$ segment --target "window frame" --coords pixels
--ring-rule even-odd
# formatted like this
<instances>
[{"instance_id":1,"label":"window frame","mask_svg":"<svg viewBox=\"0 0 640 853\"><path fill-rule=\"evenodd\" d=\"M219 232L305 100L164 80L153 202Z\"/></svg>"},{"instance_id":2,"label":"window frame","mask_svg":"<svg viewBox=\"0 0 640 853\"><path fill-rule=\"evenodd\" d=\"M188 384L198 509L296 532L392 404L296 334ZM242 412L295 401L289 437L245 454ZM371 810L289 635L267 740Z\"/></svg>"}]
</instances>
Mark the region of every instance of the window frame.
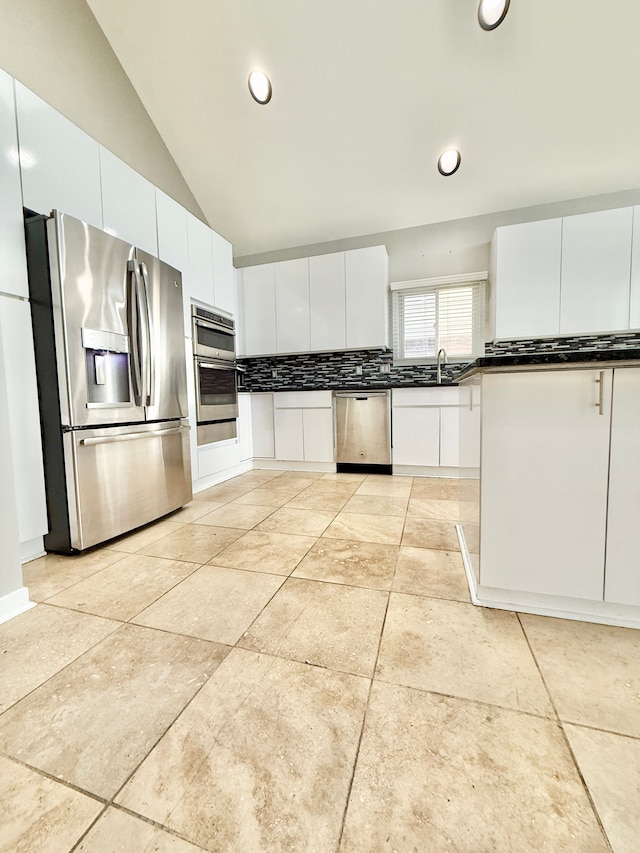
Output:
<instances>
[{"instance_id":1,"label":"window frame","mask_svg":"<svg viewBox=\"0 0 640 853\"><path fill-rule=\"evenodd\" d=\"M447 363L466 363L484 354L485 339L486 289L488 274L487 271L451 276L390 283L390 335L392 343L394 364L401 365L435 364L437 360L437 350L434 356L404 357L405 340L402 334L403 326L403 317L401 313L403 306L402 296L408 294L433 293L450 289L459 289L467 286L477 289L473 292L472 315L471 319L472 331L472 353L457 355L447 353Z\"/></svg>"}]
</instances>

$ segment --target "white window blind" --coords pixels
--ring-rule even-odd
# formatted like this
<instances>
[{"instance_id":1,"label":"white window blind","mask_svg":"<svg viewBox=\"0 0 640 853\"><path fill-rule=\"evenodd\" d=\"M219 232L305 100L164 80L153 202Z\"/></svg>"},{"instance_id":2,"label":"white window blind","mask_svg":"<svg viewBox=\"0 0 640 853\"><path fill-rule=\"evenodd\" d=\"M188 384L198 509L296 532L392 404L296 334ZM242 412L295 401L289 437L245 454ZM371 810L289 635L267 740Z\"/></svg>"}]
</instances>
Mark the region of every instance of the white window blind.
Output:
<instances>
[{"instance_id":1,"label":"white window blind","mask_svg":"<svg viewBox=\"0 0 640 853\"><path fill-rule=\"evenodd\" d=\"M392 284L392 314L394 359L400 361L432 360L436 358L439 349L444 348L449 359L470 360L484 351L484 320L485 280L478 274L470 277L458 276L447 279L427 280Z\"/></svg>"}]
</instances>

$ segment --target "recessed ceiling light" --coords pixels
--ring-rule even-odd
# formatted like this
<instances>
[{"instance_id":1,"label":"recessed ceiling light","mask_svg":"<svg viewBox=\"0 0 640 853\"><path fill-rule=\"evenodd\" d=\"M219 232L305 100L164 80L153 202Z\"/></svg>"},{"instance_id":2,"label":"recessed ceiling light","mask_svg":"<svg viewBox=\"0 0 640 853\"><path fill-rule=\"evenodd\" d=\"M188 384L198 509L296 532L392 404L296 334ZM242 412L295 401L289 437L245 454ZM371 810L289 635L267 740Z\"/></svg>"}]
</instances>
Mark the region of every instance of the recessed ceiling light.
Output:
<instances>
[{"instance_id":1,"label":"recessed ceiling light","mask_svg":"<svg viewBox=\"0 0 640 853\"><path fill-rule=\"evenodd\" d=\"M272 94L272 90L271 83L267 75L263 71L255 70L249 75L248 82L249 89L253 98L260 104L266 104L270 101Z\"/></svg>"},{"instance_id":2,"label":"recessed ceiling light","mask_svg":"<svg viewBox=\"0 0 640 853\"><path fill-rule=\"evenodd\" d=\"M441 174L445 176L449 176L455 173L459 167L461 162L461 157L460 152L456 149L453 148L443 151L438 160L438 169Z\"/></svg>"},{"instance_id":3,"label":"recessed ceiling light","mask_svg":"<svg viewBox=\"0 0 640 853\"><path fill-rule=\"evenodd\" d=\"M478 20L481 27L486 30L492 30L498 27L504 19L509 9L510 0L480 0L478 11Z\"/></svg>"}]
</instances>

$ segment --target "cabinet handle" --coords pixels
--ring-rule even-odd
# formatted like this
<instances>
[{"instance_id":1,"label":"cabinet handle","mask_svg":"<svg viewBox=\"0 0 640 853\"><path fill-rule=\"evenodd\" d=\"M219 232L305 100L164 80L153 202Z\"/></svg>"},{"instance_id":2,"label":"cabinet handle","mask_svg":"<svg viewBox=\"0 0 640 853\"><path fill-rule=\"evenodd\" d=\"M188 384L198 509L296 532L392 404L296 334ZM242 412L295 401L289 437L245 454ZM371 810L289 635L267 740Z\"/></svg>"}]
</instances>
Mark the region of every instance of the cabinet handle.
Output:
<instances>
[{"instance_id":1,"label":"cabinet handle","mask_svg":"<svg viewBox=\"0 0 640 853\"><path fill-rule=\"evenodd\" d=\"M599 415L604 415L604 371L599 371L599 378L594 381L599 384L599 397L598 401L595 405L599 410Z\"/></svg>"}]
</instances>

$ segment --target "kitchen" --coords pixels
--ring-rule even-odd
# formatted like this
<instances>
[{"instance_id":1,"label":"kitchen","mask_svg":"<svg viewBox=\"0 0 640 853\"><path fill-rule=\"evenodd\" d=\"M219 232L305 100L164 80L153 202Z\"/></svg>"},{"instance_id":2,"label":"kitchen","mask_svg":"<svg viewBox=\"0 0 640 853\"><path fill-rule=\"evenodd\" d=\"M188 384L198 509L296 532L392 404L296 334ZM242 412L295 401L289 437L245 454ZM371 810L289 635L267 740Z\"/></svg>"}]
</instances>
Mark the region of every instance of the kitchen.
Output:
<instances>
[{"instance_id":1,"label":"kitchen","mask_svg":"<svg viewBox=\"0 0 640 853\"><path fill-rule=\"evenodd\" d=\"M175 168L171 170L166 154L157 143L155 148L141 144L141 140L150 138L152 128L139 126L137 137L131 144L132 151L137 148L138 168L133 169L120 159L125 152L118 148L113 127L106 127L110 122L115 125L114 113L108 113L116 105L112 95L104 91L104 116L93 116L93 133L80 131L80 115L63 108L65 87L80 94L84 85L63 80L58 84L60 92L54 97L56 75L52 75L48 97L44 78L37 81L37 63L34 67L35 78L30 79L27 63L20 64L20 57L12 56L8 45L5 54L12 61L0 63L9 74L18 80L15 91L18 102L21 150L30 132L33 145L28 146L34 158L39 158L39 164L51 164L44 181L37 176L43 174L42 165L29 168L28 161L23 162L20 174L15 169L11 180L21 180L19 212L21 217L22 203L34 210L43 211L56 208L102 228L122 232L130 232L126 238L153 254L162 251L167 261L183 272L184 280L188 280L185 305L185 352L189 365L193 358L191 340L190 305L192 301L231 315L236 315L236 299L234 261L230 243L202 223L203 215L197 215L197 204ZM364 246L337 242L338 231L333 240L328 236L321 241L300 238L294 245L303 247L313 242L322 242L322 251L289 250L275 254L267 249L287 244L273 237L253 250L243 250L241 262L236 261L243 280L239 293L244 294L246 286L245 270L272 264L277 265L307 258L357 252L385 243L389 257L391 282L405 282L423 278L446 277L490 269L490 254L489 242L496 228L508 228L518 223L561 219L585 213L627 209L640 201L637 191L620 187L633 187L633 182L617 183L609 177L599 185L594 182L587 191L573 194L571 189L563 189L553 202L516 213L510 218L482 211L483 215L469 218L461 225L434 224L423 228L412 245L413 256L418 257L417 246L430 245L432 249L424 260L409 260L410 251L400 252L397 247L407 242L407 236L400 231L386 239L375 239L375 233L387 230L383 227L371 227L357 233L370 233L374 235ZM240 405L247 407L247 400L251 399L252 430L244 429L241 409L240 422L241 441L236 443L197 446L195 431L191 431L192 459L197 460L198 482L194 484L194 489L216 488L216 484L232 474L241 474L251 468L250 458L269 459L269 452L249 451L250 443L257 438L267 445L264 431L256 428L258 422L269 422L268 413L269 397L273 404L279 396L269 385L261 384L258 390L241 395ZM96 53L91 61L82 51L80 58L66 61L83 61L95 76L101 62L113 86L118 73L122 78L119 83L123 92L128 82L113 57L98 37L102 38L94 22L92 31L87 20L80 17L80 9L75 9L75 16L59 10L60 22L46 17L50 12L43 12L43 20L39 23L30 22L36 42L39 29L43 36L37 48L42 51L41 64L51 69L55 63L50 58L56 49L61 50L73 32L80 43L91 33L90 49L85 53ZM19 351L24 335L24 289L2 298L8 307L2 327L4 358L13 351ZM22 489L22 507L34 501L42 475L37 471L37 453L32 450L39 447L39 436L26 430L21 432L23 452L24 465L29 473L27 479L28 487L16 482L16 489ZM438 424L446 422L451 413L450 403L459 404L460 400L439 400L433 405L417 405L407 398L404 407L407 442L414 432L411 417L418 417L417 409L430 410L418 412L423 424L435 419L433 409L437 410ZM627 727L617 728L615 724L603 722L594 727L610 733L601 735L602 740L612 751L622 744L631 752L637 745L637 734ZM292 349L283 349L280 356L276 339L276 347L252 353L238 349L249 359L273 358L266 368L268 372L276 370L275 380L286 380L288 367L285 354ZM277 406L281 423L295 419L304 426L308 410L321 413L330 407L326 405L306 407L300 397L293 405ZM355 378L359 366L364 374L387 381L380 368L385 362L382 353L354 359L352 366ZM5 371L7 390L16 394L16 386L26 387L35 380L26 360L20 361L23 374L19 376L13 371ZM3 571L2 595L23 589L22 577L17 578L14 568ZM286 453L280 455L282 463L279 470L312 468L302 459L292 458ZM4 558L10 567L10 544L15 538L15 520L2 535L7 544ZM432 459L427 458L421 463L424 468L440 467L440 457L435 465L434 453L442 453L439 434L434 440ZM452 182L463 176L468 163L463 150L463 163L457 175L441 180L446 189L440 189L439 193L447 193ZM3 235L16 233L21 224L14 209ZM597 801L599 796L604 796L597 778L591 782L587 779L590 795ZM501 37L500 49L503 53L509 46L502 27L494 33L479 34L488 37ZM41 524L33 528L33 537L27 532L21 539L23 547L42 535ZM8 20L25 27L18 10L7 10ZM575 737L583 730L571 725L582 720L564 716L569 722L567 729ZM195 399L192 385L189 413L190 422L195 424ZM526 314L531 308L523 310L519 296L511 314ZM6 500L8 479L4 479L12 464L6 466L3 458L4 495ZM14 421L2 424L4 431L13 429L12 440L17 441ZM504 27L519 13L514 2ZM9 243L8 262L16 258L15 244ZM302 391L293 387L292 393L322 393L322 388ZM457 395L464 393L453 386L441 391ZM274 81L274 98L272 106L276 108L279 92ZM7 523L12 512L10 506L3 516L3 524ZM576 202L563 202L555 200L576 198L591 196ZM351 233L345 224L337 223L343 234ZM475 4L469 4L470 18L475 18ZM143 163L142 152L149 151L149 163ZM55 103L57 96L58 110L48 107L46 102ZM277 469L274 449L271 474ZM407 454L407 468L416 460ZM373 479L367 491L378 489ZM263 400L254 411L253 399ZM312 262L308 260L309 275L313 277ZM383 343L378 337L370 342L375 345ZM3 128L11 127L13 123L3 121ZM506 204L493 210L508 210ZM13 97L13 87L9 86L9 97ZM446 211L446 202L441 199L442 209ZM489 309L488 316L491 324L493 312ZM274 267L270 267L274 277L274 288L276 283ZM361 493L361 498L377 496ZM132 90L127 90L127 97L132 98ZM267 115L268 105L264 110L261 116ZM611 196L601 196L605 192L612 192ZM211 222L216 227L217 220L212 217ZM440 218L452 218L447 213ZM21 546L17 542L13 552ZM408 387L403 393L413 392ZM236 316L243 317L240 309ZM36 614L42 607L32 610ZM581 764L585 776L589 775ZM13 463L14 455L7 461ZM318 486L313 491L323 491ZM445 454L451 451L445 446ZM331 474L330 467L324 473ZM625 849L622 845L613 849ZM122 108L122 100L117 106ZM274 378L267 375L266 380Z\"/></svg>"}]
</instances>

